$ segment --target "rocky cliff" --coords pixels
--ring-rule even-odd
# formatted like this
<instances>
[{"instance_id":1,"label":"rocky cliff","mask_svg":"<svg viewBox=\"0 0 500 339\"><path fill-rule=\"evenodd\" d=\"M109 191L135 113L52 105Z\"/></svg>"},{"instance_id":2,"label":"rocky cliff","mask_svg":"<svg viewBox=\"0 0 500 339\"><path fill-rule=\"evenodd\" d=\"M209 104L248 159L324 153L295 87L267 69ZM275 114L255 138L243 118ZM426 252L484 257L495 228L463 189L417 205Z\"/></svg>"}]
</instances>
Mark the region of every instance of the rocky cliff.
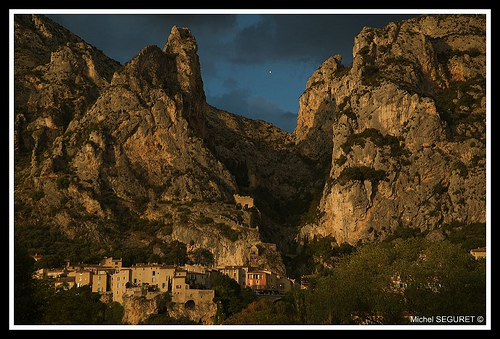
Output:
<instances>
[{"instance_id":1,"label":"rocky cliff","mask_svg":"<svg viewBox=\"0 0 500 339\"><path fill-rule=\"evenodd\" d=\"M234 204L233 194L241 193L246 184L239 179L249 174L242 172L234 156L222 154L236 144L218 143L208 127L224 113L206 104L195 39L187 28L173 27L163 50L156 46L147 46L134 58L122 66L44 16L15 15L15 66L16 70L15 113L15 181L16 233L34 250L53 252L53 244L82 242L97 253L152 246L153 252L162 255L162 244L180 241L195 249L206 249L212 253L216 265L248 263L248 252L253 245L259 245L263 252L261 258L263 265L285 272L276 248L263 242L257 230L259 226L265 231L267 223L258 210L243 210ZM275 148L263 136L252 136L241 139L247 151L254 154L261 144ZM254 123L257 131L265 124L266 136L277 134L281 138L282 132L270 124ZM237 126L222 126L221 134L240 133ZM235 222L251 219L253 230ZM32 241L33 233L44 233L44 240ZM231 121L238 125L245 124L246 120L233 116ZM254 168L252 174L263 170Z\"/></svg>"},{"instance_id":2,"label":"rocky cliff","mask_svg":"<svg viewBox=\"0 0 500 339\"><path fill-rule=\"evenodd\" d=\"M364 28L354 39L352 66L344 66L340 55L331 56L312 74L300 99L297 127L292 135L264 122L246 119L206 104L195 39L187 28L173 27L164 48L147 46L123 66L44 16L15 15L15 99L14 116L15 172L15 233L22 243L35 252L72 256L75 261L94 255L120 256L145 248L157 258L165 258L167 245L180 241L185 244L191 258L207 249L216 265L239 265L248 263L250 247L258 246L260 265L284 274L284 266L280 256L294 240L299 225L298 240L302 242L317 235L334 237L337 242L381 241L401 228L422 231L436 229L444 225L485 222L486 179L485 18L480 15L431 15L389 24L381 29ZM253 196L256 207L248 209L236 206L233 194Z\"/></svg>"},{"instance_id":3,"label":"rocky cliff","mask_svg":"<svg viewBox=\"0 0 500 339\"><path fill-rule=\"evenodd\" d=\"M303 152L318 157L331 156L331 169L317 211L317 221L302 228L301 236L310 238L316 234L333 236L338 243L381 240L399 228L411 228L423 231L438 228L446 224L467 224L485 221L486 188L485 171L486 114L485 87L486 66L485 17L480 15L430 15L400 22L391 23L382 29L364 28L354 40L352 67L342 67L340 56L334 56L325 61L311 77L301 98L297 129L294 133Z\"/></svg>"}]
</instances>

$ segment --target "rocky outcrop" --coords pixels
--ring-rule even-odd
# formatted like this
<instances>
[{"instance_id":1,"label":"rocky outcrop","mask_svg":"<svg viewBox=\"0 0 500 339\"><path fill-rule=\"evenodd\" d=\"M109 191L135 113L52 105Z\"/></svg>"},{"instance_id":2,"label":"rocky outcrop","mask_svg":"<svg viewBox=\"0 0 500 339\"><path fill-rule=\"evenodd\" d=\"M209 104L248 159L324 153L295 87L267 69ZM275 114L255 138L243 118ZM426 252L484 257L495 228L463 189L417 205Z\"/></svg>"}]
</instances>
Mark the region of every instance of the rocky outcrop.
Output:
<instances>
[{"instance_id":1,"label":"rocky outcrop","mask_svg":"<svg viewBox=\"0 0 500 339\"><path fill-rule=\"evenodd\" d=\"M169 308L168 311L169 316L175 318L180 318L185 317L197 323L205 325L214 325L214 318L217 312L217 304L214 302L204 302L202 303L198 303L192 307L186 307L185 303L176 303Z\"/></svg>"},{"instance_id":2,"label":"rocky outcrop","mask_svg":"<svg viewBox=\"0 0 500 339\"><path fill-rule=\"evenodd\" d=\"M197 44L195 38L188 28L182 28L175 25L171 31L169 38L163 50L166 53L175 59L177 80L181 88L182 92L186 93L187 103L187 117L191 127L196 135L202 138L207 138L209 131L205 120L206 101L201 74L199 59L197 53Z\"/></svg>"},{"instance_id":3,"label":"rocky outcrop","mask_svg":"<svg viewBox=\"0 0 500 339\"><path fill-rule=\"evenodd\" d=\"M56 242L82 242L101 252L114 248L133 248L154 247L157 255L161 253L162 244L178 241L188 245L190 251L201 249L210 251L216 265L242 265L248 262L248 251L255 244L262 249L261 264L284 274L284 266L275 245L264 242L259 231L269 229L266 224L275 225L255 208L249 211L235 205L233 195L246 189L261 190L269 180L268 169L264 169L267 160L277 161L276 154L283 151L284 146L272 145L275 140L284 141L286 133L264 122L254 122L249 125L254 131L240 141L233 141L244 134L235 127L247 124L249 120L234 116L229 118L235 125L213 124L228 114L207 105L202 82L196 42L189 29L174 26L163 50L156 46L147 46L122 67L66 30L41 15L16 16L16 135L16 227L21 237L43 228L55 233ZM252 186L241 181L242 175L234 162L235 158L248 163L252 170ZM260 220L249 228L233 222L253 218ZM271 155L258 155L261 148L273 150ZM154 231L147 228L151 224L163 226ZM230 140L219 139L228 135L237 135ZM278 183L273 183L274 190L278 190ZM235 145L243 149L232 150ZM246 152L244 158L237 158Z\"/></svg>"},{"instance_id":4,"label":"rocky outcrop","mask_svg":"<svg viewBox=\"0 0 500 339\"><path fill-rule=\"evenodd\" d=\"M205 101L196 103L197 97L190 96L190 92L184 92L183 85L178 79L180 71L175 62L176 57L162 51L156 46L147 46L134 58L114 74L111 84L101 95L83 119L73 124L66 134L70 137L69 144L82 143L82 133L92 131L102 139L102 145L113 145L109 150L105 147L101 149L98 142L92 142L90 132L89 139L92 150L88 148L89 143L85 142L84 152L109 153L108 166L118 171L111 176L107 175L106 185L110 186L118 197L125 199L141 196L151 200L161 200L224 199L230 197L236 189L232 176L224 167L205 147L195 131L200 125L191 126L193 107L205 107ZM77 159L85 159L84 153L79 157L77 152ZM83 161L82 166L87 166L89 162ZM98 164L98 169L103 170L102 164ZM80 167L79 163L74 163L75 167Z\"/></svg>"},{"instance_id":5,"label":"rocky outcrop","mask_svg":"<svg viewBox=\"0 0 500 339\"><path fill-rule=\"evenodd\" d=\"M298 126L294 133L301 143L313 145L321 137L328 138L324 122L330 120L332 153L331 171L326 183L318 210L317 222L303 228L301 235L309 238L316 234L334 236L338 243L381 240L401 227L409 227L423 231L437 228L447 223L464 223L485 222L486 185L485 178L485 115L485 17L480 15L431 15L389 24L381 29L365 28L356 36L353 49L353 63L351 67L340 67L338 57L331 57L313 74L302 97ZM327 152L311 146L306 148L317 155Z\"/></svg>"},{"instance_id":6,"label":"rocky outcrop","mask_svg":"<svg viewBox=\"0 0 500 339\"><path fill-rule=\"evenodd\" d=\"M401 228L432 230L449 223L458 224L485 222L486 179L485 18L480 15L430 15L390 24L381 29L365 28L354 39L352 66L345 67L339 54L328 58L311 77L301 98L297 127L292 135L264 122L246 119L206 104L195 39L187 28L173 27L164 48L147 46L123 66L42 15L15 15L15 210L16 236L36 252L74 243L76 256L83 256L80 248L91 248L95 254L120 255L130 249L151 248L155 255L162 254L166 244L181 240L191 250L208 249L216 264L243 265L248 259L248 249L257 245L261 266L285 273L281 255L296 235L294 226L303 223L298 236L301 241L317 235L334 237L337 242L381 241ZM235 205L233 194L252 196L256 206L246 209ZM249 229L235 221L253 224Z\"/></svg>"},{"instance_id":7,"label":"rocky outcrop","mask_svg":"<svg viewBox=\"0 0 500 339\"><path fill-rule=\"evenodd\" d=\"M59 25L41 16L15 15L15 44L14 48L15 114L14 136L16 155L27 156L31 155L32 168L38 167L39 156L57 137L62 135L72 120L81 117L97 98L101 89L108 85L115 70L119 67L119 63L106 57L101 51L88 44Z\"/></svg>"},{"instance_id":8,"label":"rocky outcrop","mask_svg":"<svg viewBox=\"0 0 500 339\"><path fill-rule=\"evenodd\" d=\"M242 194L252 196L255 203L262 215L259 232L265 242L276 243L281 250L286 250L287 245L293 238L293 228L301 214L307 211L314 193L321 189L325 175L323 166L301 154L295 145L292 135L275 127L269 123L249 119L232 114L210 107L207 112L208 125L211 132L207 145L217 157L234 175L239 190Z\"/></svg>"},{"instance_id":9,"label":"rocky outcrop","mask_svg":"<svg viewBox=\"0 0 500 339\"><path fill-rule=\"evenodd\" d=\"M297 126L294 131L295 140L302 153L306 156L317 161L330 156L331 154L333 132L332 125L332 121L337 105L333 97L333 89L330 85L334 77L336 72L343 68L340 55L335 55L326 60L313 74L309 79L306 85L306 89L299 99L299 111L297 121Z\"/></svg>"},{"instance_id":10,"label":"rocky outcrop","mask_svg":"<svg viewBox=\"0 0 500 339\"><path fill-rule=\"evenodd\" d=\"M165 306L165 298L163 294L152 292L148 292L144 295L137 296L130 292L125 294L124 293L122 305L124 309L124 314L122 320L124 324L136 325L144 322L150 315L159 313Z\"/></svg>"}]
</instances>

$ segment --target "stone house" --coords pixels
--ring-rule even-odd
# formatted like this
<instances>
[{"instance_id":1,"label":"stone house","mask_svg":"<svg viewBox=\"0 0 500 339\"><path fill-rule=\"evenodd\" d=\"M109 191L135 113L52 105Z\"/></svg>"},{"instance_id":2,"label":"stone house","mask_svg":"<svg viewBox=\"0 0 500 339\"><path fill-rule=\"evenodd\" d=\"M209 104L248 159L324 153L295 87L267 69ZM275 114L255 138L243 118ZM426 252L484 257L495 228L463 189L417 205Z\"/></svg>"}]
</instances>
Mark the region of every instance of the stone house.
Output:
<instances>
[{"instance_id":1,"label":"stone house","mask_svg":"<svg viewBox=\"0 0 500 339\"><path fill-rule=\"evenodd\" d=\"M482 247L480 247L473 249L470 250L470 254L474 256L475 259L484 258L486 258L487 251L486 250L486 246Z\"/></svg>"},{"instance_id":2,"label":"stone house","mask_svg":"<svg viewBox=\"0 0 500 339\"><path fill-rule=\"evenodd\" d=\"M120 302L118 303L123 303L123 297L127 291L128 287L130 286L131 272L131 268L123 268L111 275L110 280L111 278L111 288L113 297L113 301Z\"/></svg>"},{"instance_id":3,"label":"stone house","mask_svg":"<svg viewBox=\"0 0 500 339\"><path fill-rule=\"evenodd\" d=\"M92 283L92 277L93 275L91 271L83 269L78 269L80 270L76 270L69 273L68 274L69 277L74 277L74 282L77 287L88 285Z\"/></svg>"},{"instance_id":4,"label":"stone house","mask_svg":"<svg viewBox=\"0 0 500 339\"><path fill-rule=\"evenodd\" d=\"M151 264L138 264L130 267L131 272L131 276L130 280L131 284L136 285L144 285L146 284L150 286L154 285L161 291L165 292L168 291L169 284L171 284L174 274L175 270L175 266L171 265Z\"/></svg>"},{"instance_id":5,"label":"stone house","mask_svg":"<svg viewBox=\"0 0 500 339\"><path fill-rule=\"evenodd\" d=\"M213 299L215 296L215 291L211 289L203 289L191 288L191 287L188 281L186 281L187 275L178 275L174 277L172 288L172 301L176 303L180 303L184 304L187 309L193 309L197 305L202 304L213 303Z\"/></svg>"},{"instance_id":6,"label":"stone house","mask_svg":"<svg viewBox=\"0 0 500 339\"><path fill-rule=\"evenodd\" d=\"M284 293L290 290L293 284L291 280L285 277L282 277L276 273L268 270L251 270L247 272L246 285L256 292L263 291L271 292Z\"/></svg>"},{"instance_id":7,"label":"stone house","mask_svg":"<svg viewBox=\"0 0 500 339\"><path fill-rule=\"evenodd\" d=\"M113 300L121 303L128 288L135 286L148 286L160 292L168 292L171 285L175 270L175 266L171 265L149 264L138 264L131 267L122 267L110 275L111 283L110 291L113 293Z\"/></svg>"},{"instance_id":8,"label":"stone house","mask_svg":"<svg viewBox=\"0 0 500 339\"><path fill-rule=\"evenodd\" d=\"M216 268L219 272L228 276L237 282L241 287L245 287L246 286L247 274L250 268L249 266L223 266L219 267Z\"/></svg>"}]
</instances>

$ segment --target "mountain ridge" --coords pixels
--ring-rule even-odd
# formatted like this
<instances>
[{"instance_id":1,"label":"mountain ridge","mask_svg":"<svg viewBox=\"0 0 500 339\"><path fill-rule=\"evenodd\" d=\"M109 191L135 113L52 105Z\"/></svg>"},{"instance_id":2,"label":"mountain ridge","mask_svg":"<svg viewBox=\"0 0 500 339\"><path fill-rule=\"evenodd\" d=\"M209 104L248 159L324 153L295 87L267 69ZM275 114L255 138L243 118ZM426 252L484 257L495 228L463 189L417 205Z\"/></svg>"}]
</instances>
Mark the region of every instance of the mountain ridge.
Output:
<instances>
[{"instance_id":1,"label":"mountain ridge","mask_svg":"<svg viewBox=\"0 0 500 339\"><path fill-rule=\"evenodd\" d=\"M39 90L33 83L42 82L56 65L68 64L55 57L68 46L73 58L67 67L80 63L79 53L64 43L50 47L48 64L34 67L23 64L24 58L18 57L18 69L27 69L15 78L18 83L15 133L16 145L15 212L16 234L31 250L48 253L60 251L55 245L70 244L76 253L59 255L74 256L76 260L89 256L107 254L118 256L141 249L143 253L154 252L163 258L165 245L177 240L187 245L189 253L208 248L217 265L241 265L248 263L250 248L257 245L263 252L260 258L263 266L284 274L284 267L275 245L265 242L257 230L265 230L276 223L261 216L258 210L247 210L235 205L233 195L261 188L264 175L261 163L278 161L272 155L260 156L257 147L266 147L273 154L288 148L275 147L265 140L274 132L281 141L285 133L268 123L255 122L217 110L206 103L195 40L188 29L173 27L164 49L148 45L122 67L114 63L101 87L92 87L94 91L82 112L72 110L64 124L57 124L62 106L73 106L75 101L83 101L85 96L67 95L79 89L80 81L66 81L59 92ZM23 44L22 37L40 34L32 22L51 29L49 36L74 35L42 16L15 16L19 47ZM226 126L219 135L210 136L208 128L208 114L212 116L212 125ZM240 147L239 155L245 155L246 160L234 156L234 145ZM43 240L33 241L33 233L44 232ZM254 225L253 229L243 228L233 220ZM28 47L17 49L18 55L31 53ZM46 102L49 109L40 110L36 102ZM80 48L88 49L92 47L79 40ZM247 173L235 173L243 166L247 167ZM84 242L83 249L76 248L75 242ZM96 253L80 253L92 249ZM273 184L274 190L280 189L278 184ZM92 82L92 77L81 77Z\"/></svg>"},{"instance_id":2,"label":"mountain ridge","mask_svg":"<svg viewBox=\"0 0 500 339\"><path fill-rule=\"evenodd\" d=\"M338 54L327 59L311 76L299 101L298 127L290 134L268 123L244 118L206 104L195 38L188 29L174 26L163 49L148 45L123 66L43 16L15 15L15 234L31 251L59 252L51 243L75 248L63 254L78 259L94 255L112 255L119 257L135 251L155 253L159 259L165 256L165 246L176 240L186 244L189 253L207 248L217 265L241 265L247 263L249 247L259 246L261 265L284 274L285 268L281 254L289 253L297 242L302 245L316 236L333 237L337 244L384 240L402 227L428 232L447 224L485 222L485 73L484 16L422 16L377 29L365 28L355 37L352 66L344 67ZM255 199L255 209L243 209L235 205L233 194L249 195ZM247 228L217 220L239 220L257 227ZM38 241L33 234L44 234Z\"/></svg>"},{"instance_id":3,"label":"mountain ridge","mask_svg":"<svg viewBox=\"0 0 500 339\"><path fill-rule=\"evenodd\" d=\"M311 120L332 122L333 135L326 134L326 138L332 146L332 165L318 210L320 217L317 223L304 227L301 232L307 239L316 234L333 236L338 242L379 241L403 227L423 232L441 228L444 224L485 223L486 183L485 179L486 131L485 81L486 73L485 17L481 15L425 15L416 18L389 24L383 28L364 28L355 38L353 50L353 64L349 68L341 67L338 56L327 59L313 75L304 94L309 103L299 109L298 126L312 126ZM317 143L307 141L323 137L325 128L309 127L295 132L299 138L306 133L306 151L318 154Z\"/></svg>"}]
</instances>

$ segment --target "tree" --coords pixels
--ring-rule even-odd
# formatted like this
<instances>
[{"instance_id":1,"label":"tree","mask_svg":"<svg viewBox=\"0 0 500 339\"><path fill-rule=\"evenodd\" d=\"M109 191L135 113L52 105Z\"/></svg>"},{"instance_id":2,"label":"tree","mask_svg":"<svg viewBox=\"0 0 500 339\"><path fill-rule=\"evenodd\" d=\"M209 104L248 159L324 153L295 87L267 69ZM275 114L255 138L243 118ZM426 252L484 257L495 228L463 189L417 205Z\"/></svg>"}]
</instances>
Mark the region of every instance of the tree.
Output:
<instances>
[{"instance_id":1,"label":"tree","mask_svg":"<svg viewBox=\"0 0 500 339\"><path fill-rule=\"evenodd\" d=\"M353 324L355 316L361 319L375 319L374 315L384 312L390 314L397 314L401 311L399 302L401 298L390 290L392 276L390 267L393 256L388 248L381 246L366 246L361 248L354 254L339 261L331 275L318 278L315 290L306 294L306 307L307 313L306 318L309 324Z\"/></svg>"},{"instance_id":2,"label":"tree","mask_svg":"<svg viewBox=\"0 0 500 339\"><path fill-rule=\"evenodd\" d=\"M37 282L32 277L35 261L31 258L26 250L19 242L15 241L14 248L14 324L33 324L39 322L39 317L41 305L35 296Z\"/></svg>"},{"instance_id":3,"label":"tree","mask_svg":"<svg viewBox=\"0 0 500 339\"><path fill-rule=\"evenodd\" d=\"M475 314L484 316L486 301L486 274L484 262L475 260L470 254L462 250L460 246L447 242L432 244L420 252L417 260L394 263L401 275L401 280L404 284L404 293L407 312L418 315L454 315Z\"/></svg>"},{"instance_id":4,"label":"tree","mask_svg":"<svg viewBox=\"0 0 500 339\"><path fill-rule=\"evenodd\" d=\"M176 240L175 240L168 244L167 254L166 252L165 257L165 259L166 263L170 264L183 265L186 263L187 259L187 249L186 244L183 243Z\"/></svg>"},{"instance_id":5,"label":"tree","mask_svg":"<svg viewBox=\"0 0 500 339\"><path fill-rule=\"evenodd\" d=\"M110 302L107 306L105 312L105 319L104 324L115 325L123 324L122 323L122 321L124 313L124 308L120 303L116 302Z\"/></svg>"},{"instance_id":6,"label":"tree","mask_svg":"<svg viewBox=\"0 0 500 339\"><path fill-rule=\"evenodd\" d=\"M213 265L214 261L214 257L212 253L207 249L203 248L198 248L196 249L190 253L191 259L194 264L200 264L205 266L209 266Z\"/></svg>"},{"instance_id":7,"label":"tree","mask_svg":"<svg viewBox=\"0 0 500 339\"><path fill-rule=\"evenodd\" d=\"M261 299L251 303L239 313L228 319L224 324L239 325L247 324L258 325L283 324L295 324L299 323L295 319L293 305L290 304L283 301L278 301L274 304L271 300Z\"/></svg>"},{"instance_id":8,"label":"tree","mask_svg":"<svg viewBox=\"0 0 500 339\"><path fill-rule=\"evenodd\" d=\"M334 268L331 275L318 278L315 290L305 292L303 297L305 306L301 308L299 315L309 324L345 324L359 322L394 324L408 323L408 315L423 315L429 317L435 315L459 315L470 314L485 315L486 295L485 286L486 278L484 262L477 261L459 246L448 241L432 243L424 239L412 238L389 244L375 244L363 246L354 254L341 260Z\"/></svg>"},{"instance_id":9,"label":"tree","mask_svg":"<svg viewBox=\"0 0 500 339\"><path fill-rule=\"evenodd\" d=\"M76 287L66 290L60 288L52 290L52 295L48 298L43 321L44 324L70 325L103 324L105 322L106 308L106 304L100 301L100 294L91 292L90 286L85 286L81 287Z\"/></svg>"},{"instance_id":10,"label":"tree","mask_svg":"<svg viewBox=\"0 0 500 339\"><path fill-rule=\"evenodd\" d=\"M236 313L240 312L243 308L256 299L256 297L248 287L242 289L238 283L233 279L223 274L216 274L213 288L215 292L214 302L218 303L219 307L218 306L215 323L220 323L225 319Z\"/></svg>"}]
</instances>

